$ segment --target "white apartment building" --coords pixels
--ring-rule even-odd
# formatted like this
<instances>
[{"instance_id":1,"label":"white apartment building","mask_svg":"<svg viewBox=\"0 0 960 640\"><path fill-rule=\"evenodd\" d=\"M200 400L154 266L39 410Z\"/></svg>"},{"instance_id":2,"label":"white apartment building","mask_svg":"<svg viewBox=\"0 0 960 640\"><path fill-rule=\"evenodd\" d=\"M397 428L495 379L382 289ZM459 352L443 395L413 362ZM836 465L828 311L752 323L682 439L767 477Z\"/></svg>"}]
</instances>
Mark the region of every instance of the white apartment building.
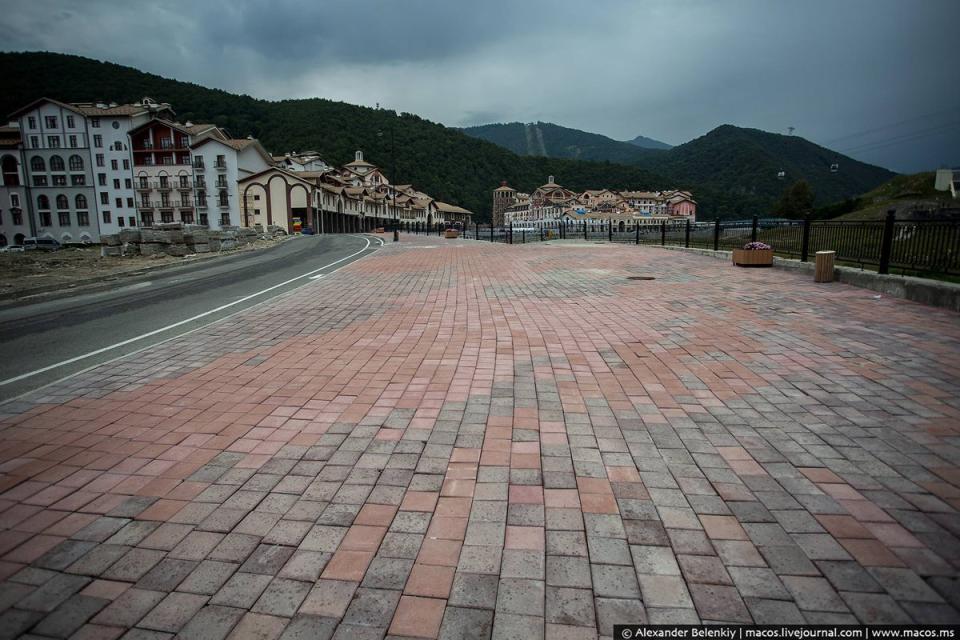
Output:
<instances>
[{"instance_id":1,"label":"white apartment building","mask_svg":"<svg viewBox=\"0 0 960 640\"><path fill-rule=\"evenodd\" d=\"M128 131L158 115L172 114L169 105L155 103L147 97L139 103L123 105L100 103L65 103L42 97L11 115L18 121L21 134L23 161L36 235L50 237L62 242L97 242L101 233L114 233L131 222L136 223L130 152L127 140Z\"/></svg>"},{"instance_id":2,"label":"white apartment building","mask_svg":"<svg viewBox=\"0 0 960 640\"><path fill-rule=\"evenodd\" d=\"M257 140L252 138L240 139L224 139L210 134L191 145L193 173L196 188L195 193L196 207L201 217L205 214L210 228L217 229L228 225L243 226L242 202L238 189L238 182L250 176L261 173L272 166L272 158Z\"/></svg>"},{"instance_id":3,"label":"white apartment building","mask_svg":"<svg viewBox=\"0 0 960 640\"><path fill-rule=\"evenodd\" d=\"M33 236L32 219L29 213L29 202L25 177L23 170L19 129L15 127L0 127L0 246L11 244L22 244L25 238Z\"/></svg>"}]
</instances>

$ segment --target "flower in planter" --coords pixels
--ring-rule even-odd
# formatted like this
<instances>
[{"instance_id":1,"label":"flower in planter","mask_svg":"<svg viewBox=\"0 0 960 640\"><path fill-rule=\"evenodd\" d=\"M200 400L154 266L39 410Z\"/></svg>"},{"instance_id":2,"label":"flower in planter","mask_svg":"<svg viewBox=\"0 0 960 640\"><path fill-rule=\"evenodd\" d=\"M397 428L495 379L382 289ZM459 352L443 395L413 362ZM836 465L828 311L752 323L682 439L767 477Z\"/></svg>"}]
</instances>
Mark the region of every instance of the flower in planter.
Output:
<instances>
[{"instance_id":1,"label":"flower in planter","mask_svg":"<svg viewBox=\"0 0 960 640\"><path fill-rule=\"evenodd\" d=\"M751 242L744 245L743 250L768 250L772 248L771 246L765 243L761 242Z\"/></svg>"}]
</instances>

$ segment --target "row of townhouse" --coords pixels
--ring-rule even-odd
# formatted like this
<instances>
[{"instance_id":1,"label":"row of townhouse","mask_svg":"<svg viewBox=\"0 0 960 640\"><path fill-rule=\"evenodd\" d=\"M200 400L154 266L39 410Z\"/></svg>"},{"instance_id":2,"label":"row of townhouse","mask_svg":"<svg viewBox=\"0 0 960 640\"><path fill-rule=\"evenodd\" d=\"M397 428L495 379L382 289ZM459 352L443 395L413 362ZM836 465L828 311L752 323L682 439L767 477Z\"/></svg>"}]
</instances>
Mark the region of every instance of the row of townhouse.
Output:
<instances>
[{"instance_id":1,"label":"row of townhouse","mask_svg":"<svg viewBox=\"0 0 960 640\"><path fill-rule=\"evenodd\" d=\"M331 233L367 231L396 224L407 230L435 228L439 225L465 227L471 223L472 211L437 200L408 184L393 185L379 167L364 160L362 151L357 150L353 161L338 170L327 165L320 166L294 154L285 155L277 165L239 180L239 188L243 204L241 214L245 226L278 226L292 232L299 226L308 226L320 233Z\"/></svg>"},{"instance_id":2,"label":"row of townhouse","mask_svg":"<svg viewBox=\"0 0 960 640\"><path fill-rule=\"evenodd\" d=\"M689 192L676 190L651 192L637 191L588 190L580 193L567 189L556 183L554 176L550 176L546 184L540 186L531 194L517 192L504 182L493 191L493 219L495 225L501 226L519 223L555 224L572 221L610 221L622 227L649 224L658 224L662 221L681 220L695 221L697 203Z\"/></svg>"},{"instance_id":3,"label":"row of townhouse","mask_svg":"<svg viewBox=\"0 0 960 640\"><path fill-rule=\"evenodd\" d=\"M292 233L300 226L310 226L319 232L367 230L397 220L409 227L469 223L471 212L433 199L409 185L392 186L379 168L365 161L359 150L354 161L337 170L326 163L314 151L272 157L255 138L233 139L227 131L213 124L179 123L171 106L146 98L134 104L98 103L67 103L43 97L10 115L11 126L0 127L0 245L21 244L27 237L48 237L66 243L98 243L101 235L116 233L125 228L175 222L204 225L214 229L230 226L274 225Z\"/></svg>"}]
</instances>

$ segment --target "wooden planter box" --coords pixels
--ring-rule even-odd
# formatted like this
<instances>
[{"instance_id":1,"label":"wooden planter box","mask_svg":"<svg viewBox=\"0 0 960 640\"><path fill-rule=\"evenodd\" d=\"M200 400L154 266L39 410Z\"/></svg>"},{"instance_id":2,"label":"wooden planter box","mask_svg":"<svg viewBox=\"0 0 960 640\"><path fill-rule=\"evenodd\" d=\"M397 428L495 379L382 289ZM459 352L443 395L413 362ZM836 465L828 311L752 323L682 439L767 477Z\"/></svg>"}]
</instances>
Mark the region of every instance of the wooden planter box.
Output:
<instances>
[{"instance_id":1,"label":"wooden planter box","mask_svg":"<svg viewBox=\"0 0 960 640\"><path fill-rule=\"evenodd\" d=\"M738 266L747 267L770 267L773 263L773 249L748 250L742 249L734 249L732 253L733 263Z\"/></svg>"},{"instance_id":2,"label":"wooden planter box","mask_svg":"<svg viewBox=\"0 0 960 640\"><path fill-rule=\"evenodd\" d=\"M445 238L448 239L454 239L458 238L458 231L455 229L447 229L449 230L445 230Z\"/></svg>"}]
</instances>

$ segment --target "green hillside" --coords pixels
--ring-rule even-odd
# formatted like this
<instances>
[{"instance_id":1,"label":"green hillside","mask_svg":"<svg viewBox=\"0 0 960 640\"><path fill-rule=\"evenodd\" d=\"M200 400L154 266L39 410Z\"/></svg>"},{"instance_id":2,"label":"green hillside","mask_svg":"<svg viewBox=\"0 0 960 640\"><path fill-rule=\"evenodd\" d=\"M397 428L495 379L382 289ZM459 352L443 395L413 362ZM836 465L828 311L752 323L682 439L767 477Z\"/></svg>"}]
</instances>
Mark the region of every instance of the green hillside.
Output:
<instances>
[{"instance_id":1,"label":"green hillside","mask_svg":"<svg viewBox=\"0 0 960 640\"><path fill-rule=\"evenodd\" d=\"M899 219L911 216L915 210L927 212L945 208L952 208L955 215L960 206L949 193L934 190L935 172L923 172L918 174L898 175L865 194L820 209L816 212L818 217L851 220L882 220L890 209L896 210Z\"/></svg>"}]
</instances>

